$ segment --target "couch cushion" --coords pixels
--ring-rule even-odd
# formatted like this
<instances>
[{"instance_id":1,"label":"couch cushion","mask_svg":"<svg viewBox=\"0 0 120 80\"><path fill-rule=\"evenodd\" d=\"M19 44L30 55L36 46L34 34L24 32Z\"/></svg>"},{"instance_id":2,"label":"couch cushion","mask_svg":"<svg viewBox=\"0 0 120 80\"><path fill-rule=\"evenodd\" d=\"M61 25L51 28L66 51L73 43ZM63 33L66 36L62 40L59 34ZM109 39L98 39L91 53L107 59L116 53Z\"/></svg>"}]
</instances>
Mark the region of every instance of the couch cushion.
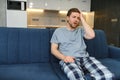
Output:
<instances>
[{"instance_id":1,"label":"couch cushion","mask_svg":"<svg viewBox=\"0 0 120 80\"><path fill-rule=\"evenodd\" d=\"M104 65L107 67L108 67L108 68L111 72L115 74L115 78L118 80L120 80L120 69L119 71L120 67L120 61L118 61L114 59L108 58L104 58L106 59L100 59L100 60L103 64Z\"/></svg>"},{"instance_id":2,"label":"couch cushion","mask_svg":"<svg viewBox=\"0 0 120 80\"><path fill-rule=\"evenodd\" d=\"M49 30L47 29L20 29L19 36L19 60L23 63L39 62L48 62L49 60L49 51L50 53L49 47L50 49L49 40Z\"/></svg>"},{"instance_id":3,"label":"couch cushion","mask_svg":"<svg viewBox=\"0 0 120 80\"><path fill-rule=\"evenodd\" d=\"M57 63L52 63L52 66L54 71L60 79L61 80L69 80L66 75L61 69L60 65Z\"/></svg>"},{"instance_id":4,"label":"couch cushion","mask_svg":"<svg viewBox=\"0 0 120 80\"><path fill-rule=\"evenodd\" d=\"M108 56L108 49L106 39L105 33L101 30L95 30L95 38L90 40L85 40L87 46L87 50L91 56L93 56L97 58L107 58Z\"/></svg>"},{"instance_id":5,"label":"couch cushion","mask_svg":"<svg viewBox=\"0 0 120 80\"><path fill-rule=\"evenodd\" d=\"M57 76L52 69L50 64L48 63L42 63L38 64L23 64L9 65L0 65L0 80L60 80Z\"/></svg>"},{"instance_id":6,"label":"couch cushion","mask_svg":"<svg viewBox=\"0 0 120 80\"><path fill-rule=\"evenodd\" d=\"M50 60L52 63L56 62L54 63L59 63L59 61L56 57L51 54L50 56ZM51 39L51 38L55 30L56 29L50 29L50 41Z\"/></svg>"},{"instance_id":7,"label":"couch cushion","mask_svg":"<svg viewBox=\"0 0 120 80\"><path fill-rule=\"evenodd\" d=\"M37 29L21 28L0 28L0 64L4 64L19 63L33 63L44 62L48 62L49 60L50 49L49 38L49 30L47 29Z\"/></svg>"}]
</instances>

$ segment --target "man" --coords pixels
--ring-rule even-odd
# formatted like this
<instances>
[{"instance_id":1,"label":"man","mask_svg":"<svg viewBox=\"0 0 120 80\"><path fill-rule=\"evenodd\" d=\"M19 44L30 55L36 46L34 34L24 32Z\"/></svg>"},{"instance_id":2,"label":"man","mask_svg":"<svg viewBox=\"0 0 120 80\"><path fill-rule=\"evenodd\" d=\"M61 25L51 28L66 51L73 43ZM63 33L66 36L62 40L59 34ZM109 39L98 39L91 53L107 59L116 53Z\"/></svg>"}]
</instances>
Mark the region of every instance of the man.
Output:
<instances>
[{"instance_id":1,"label":"man","mask_svg":"<svg viewBox=\"0 0 120 80\"><path fill-rule=\"evenodd\" d=\"M51 42L51 51L53 55L59 59L60 59L60 64L62 68L62 69L69 79L70 80L85 80L84 74L84 70L87 70L90 74L93 79L98 80L113 80L113 74L104 66L97 60L93 57L90 57L87 51L86 50L86 46L83 37L87 39L91 39L95 37L95 35L94 31L86 22L83 17L81 12L76 8L72 8L68 11L67 16L67 23L66 27L56 29L52 37ZM83 27L79 27L80 22L81 22Z\"/></svg>"}]
</instances>

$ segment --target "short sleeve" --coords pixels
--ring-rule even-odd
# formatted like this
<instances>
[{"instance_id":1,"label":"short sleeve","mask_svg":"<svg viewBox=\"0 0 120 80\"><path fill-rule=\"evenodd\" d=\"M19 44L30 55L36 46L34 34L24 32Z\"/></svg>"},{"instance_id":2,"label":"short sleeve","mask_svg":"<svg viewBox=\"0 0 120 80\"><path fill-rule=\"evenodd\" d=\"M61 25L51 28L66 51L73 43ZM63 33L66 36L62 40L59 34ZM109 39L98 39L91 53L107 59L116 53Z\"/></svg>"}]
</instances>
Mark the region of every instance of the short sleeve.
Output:
<instances>
[{"instance_id":1,"label":"short sleeve","mask_svg":"<svg viewBox=\"0 0 120 80\"><path fill-rule=\"evenodd\" d=\"M55 29L55 32L53 34L50 42L53 43L58 43L56 44L60 43L58 41L57 35L57 31Z\"/></svg>"},{"instance_id":2,"label":"short sleeve","mask_svg":"<svg viewBox=\"0 0 120 80\"><path fill-rule=\"evenodd\" d=\"M81 31L81 33L84 38L84 36L85 32L82 26Z\"/></svg>"}]
</instances>

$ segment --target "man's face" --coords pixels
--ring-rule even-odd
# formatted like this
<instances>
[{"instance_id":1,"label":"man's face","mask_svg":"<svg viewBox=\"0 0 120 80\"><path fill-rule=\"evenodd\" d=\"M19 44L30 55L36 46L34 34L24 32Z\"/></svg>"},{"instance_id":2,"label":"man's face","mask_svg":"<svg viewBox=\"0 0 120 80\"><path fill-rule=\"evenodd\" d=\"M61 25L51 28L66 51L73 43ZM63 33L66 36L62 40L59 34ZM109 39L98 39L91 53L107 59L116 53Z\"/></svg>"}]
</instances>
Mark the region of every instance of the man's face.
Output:
<instances>
[{"instance_id":1,"label":"man's face","mask_svg":"<svg viewBox=\"0 0 120 80\"><path fill-rule=\"evenodd\" d=\"M80 14L76 12L72 12L70 16L67 17L68 23L70 27L74 29L78 27L80 23Z\"/></svg>"}]
</instances>

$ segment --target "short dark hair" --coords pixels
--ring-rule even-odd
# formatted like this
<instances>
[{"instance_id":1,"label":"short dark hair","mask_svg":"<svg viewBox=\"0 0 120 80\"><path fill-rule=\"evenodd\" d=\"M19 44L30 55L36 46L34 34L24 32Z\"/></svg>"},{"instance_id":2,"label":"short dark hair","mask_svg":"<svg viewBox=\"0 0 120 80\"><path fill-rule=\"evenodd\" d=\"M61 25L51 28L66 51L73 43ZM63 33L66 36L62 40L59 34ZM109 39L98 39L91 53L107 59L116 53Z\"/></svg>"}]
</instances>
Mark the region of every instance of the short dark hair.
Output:
<instances>
[{"instance_id":1,"label":"short dark hair","mask_svg":"<svg viewBox=\"0 0 120 80\"><path fill-rule=\"evenodd\" d=\"M81 13L78 8L72 8L68 10L67 16L70 16L72 12L74 12Z\"/></svg>"}]
</instances>

